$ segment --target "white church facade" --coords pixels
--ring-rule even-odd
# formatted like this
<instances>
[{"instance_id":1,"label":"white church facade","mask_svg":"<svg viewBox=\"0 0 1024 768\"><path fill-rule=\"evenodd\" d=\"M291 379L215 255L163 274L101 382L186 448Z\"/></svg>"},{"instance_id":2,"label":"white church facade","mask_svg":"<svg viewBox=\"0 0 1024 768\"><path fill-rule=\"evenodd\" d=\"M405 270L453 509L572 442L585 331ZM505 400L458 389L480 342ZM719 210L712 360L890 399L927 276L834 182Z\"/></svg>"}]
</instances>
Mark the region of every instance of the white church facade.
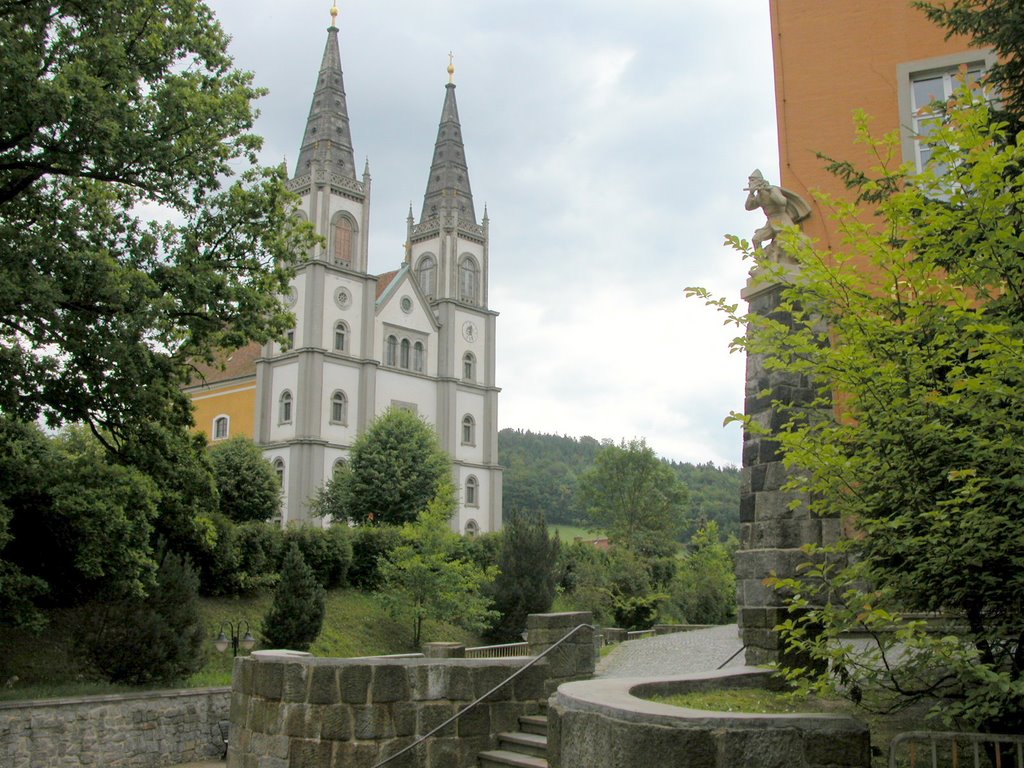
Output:
<instances>
[{"instance_id":1,"label":"white church facade","mask_svg":"<svg viewBox=\"0 0 1024 768\"><path fill-rule=\"evenodd\" d=\"M298 521L324 524L309 516L309 500L346 458L354 439L380 414L392 407L413 410L434 428L451 459L460 502L451 527L467 535L501 529L502 472L498 463L495 355L496 314L488 305L489 254L487 214L478 222L474 208L453 82L446 85L439 128L419 220L409 210L404 258L397 269L376 276L368 271L371 182L368 166L357 177L342 73L338 27L331 23L297 164L287 187L301 199L299 211L324 239L298 266L287 301L297 320L285 344L274 343L236 351L221 369L206 370L204 380L188 388L195 405L197 427L216 440L239 434L253 436L277 471L283 487L282 525Z\"/></svg>"}]
</instances>

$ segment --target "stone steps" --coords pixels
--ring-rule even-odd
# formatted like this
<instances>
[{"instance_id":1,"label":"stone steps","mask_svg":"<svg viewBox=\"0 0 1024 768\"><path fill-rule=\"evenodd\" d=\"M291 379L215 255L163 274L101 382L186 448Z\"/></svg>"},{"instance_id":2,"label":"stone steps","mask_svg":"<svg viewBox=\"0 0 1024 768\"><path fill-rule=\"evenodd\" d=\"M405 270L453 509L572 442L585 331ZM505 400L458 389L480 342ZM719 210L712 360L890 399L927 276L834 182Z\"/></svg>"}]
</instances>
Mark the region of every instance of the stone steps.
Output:
<instances>
[{"instance_id":1,"label":"stone steps","mask_svg":"<svg viewBox=\"0 0 1024 768\"><path fill-rule=\"evenodd\" d=\"M498 748L480 753L478 757L479 768L548 768L547 756L547 721L545 716L524 716L519 718L520 731L497 734Z\"/></svg>"}]
</instances>

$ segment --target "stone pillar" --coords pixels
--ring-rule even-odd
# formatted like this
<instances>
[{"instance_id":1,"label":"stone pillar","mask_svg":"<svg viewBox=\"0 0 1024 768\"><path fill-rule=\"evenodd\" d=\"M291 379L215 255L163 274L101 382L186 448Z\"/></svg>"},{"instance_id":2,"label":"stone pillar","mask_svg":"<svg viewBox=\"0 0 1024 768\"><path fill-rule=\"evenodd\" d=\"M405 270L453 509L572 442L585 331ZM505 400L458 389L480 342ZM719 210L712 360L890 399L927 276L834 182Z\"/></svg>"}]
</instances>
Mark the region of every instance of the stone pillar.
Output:
<instances>
[{"instance_id":1,"label":"stone pillar","mask_svg":"<svg viewBox=\"0 0 1024 768\"><path fill-rule=\"evenodd\" d=\"M573 680L588 679L593 676L596 666L595 636L592 612L567 612L546 614L531 614L527 616L528 650L530 656L537 656L546 651L575 628L581 625L586 625L546 657L549 667L546 692L549 696L561 683Z\"/></svg>"},{"instance_id":2,"label":"stone pillar","mask_svg":"<svg viewBox=\"0 0 1024 768\"><path fill-rule=\"evenodd\" d=\"M799 548L807 543L826 544L836 541L840 533L839 518L823 518L811 513L803 503L793 509L790 503L805 501L801 494L782 489L794 472L784 466L777 441L771 437L782 425L785 417L773 404L773 400L788 404L811 403L818 393L807 376L765 369L765 355L747 354L744 413L755 422L770 429L767 435L744 433L740 499L741 548L735 555L738 617L741 639L746 647L745 656L747 665L758 665L785 660L780 638L773 628L788 617L783 595L763 583L770 576L788 577L796 575L798 565L808 559ZM779 312L784 285L751 279L740 295L749 303L749 313L773 317L782 322L791 322L788 315Z\"/></svg>"},{"instance_id":3,"label":"stone pillar","mask_svg":"<svg viewBox=\"0 0 1024 768\"><path fill-rule=\"evenodd\" d=\"M464 644L453 642L428 642L423 645L423 655L427 658L433 659L452 658L465 658L465 654L466 648Z\"/></svg>"}]
</instances>

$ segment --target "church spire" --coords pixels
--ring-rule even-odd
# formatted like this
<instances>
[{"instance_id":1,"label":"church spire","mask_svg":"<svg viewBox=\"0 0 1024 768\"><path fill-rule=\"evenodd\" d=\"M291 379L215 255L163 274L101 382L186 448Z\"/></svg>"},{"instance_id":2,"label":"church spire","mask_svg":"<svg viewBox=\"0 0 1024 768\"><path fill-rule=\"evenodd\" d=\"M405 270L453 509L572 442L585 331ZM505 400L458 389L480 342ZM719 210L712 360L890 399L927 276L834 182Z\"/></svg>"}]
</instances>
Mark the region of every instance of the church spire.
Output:
<instances>
[{"instance_id":1,"label":"church spire","mask_svg":"<svg viewBox=\"0 0 1024 768\"><path fill-rule=\"evenodd\" d=\"M453 57L450 53L448 71L449 76L433 158L420 219L421 223L447 210L456 209L460 220L468 221L475 225L476 221L455 94Z\"/></svg>"},{"instance_id":2,"label":"church spire","mask_svg":"<svg viewBox=\"0 0 1024 768\"><path fill-rule=\"evenodd\" d=\"M352 179L356 179L353 153L342 71L336 18L338 13L336 3L331 10L332 20L326 44L295 172L296 178L312 172L314 164L323 163L329 173L342 175Z\"/></svg>"}]
</instances>

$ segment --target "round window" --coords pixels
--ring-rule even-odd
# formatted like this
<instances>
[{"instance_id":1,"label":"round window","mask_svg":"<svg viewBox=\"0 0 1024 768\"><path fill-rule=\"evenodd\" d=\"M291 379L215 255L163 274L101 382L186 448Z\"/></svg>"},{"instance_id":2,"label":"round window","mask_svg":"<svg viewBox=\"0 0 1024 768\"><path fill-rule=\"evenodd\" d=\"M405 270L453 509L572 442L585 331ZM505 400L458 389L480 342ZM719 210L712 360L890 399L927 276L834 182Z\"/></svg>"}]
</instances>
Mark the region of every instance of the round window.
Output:
<instances>
[{"instance_id":1,"label":"round window","mask_svg":"<svg viewBox=\"0 0 1024 768\"><path fill-rule=\"evenodd\" d=\"M342 309L346 309L351 305L352 301L351 293L345 287L339 287L334 294L334 300L337 306Z\"/></svg>"},{"instance_id":2,"label":"round window","mask_svg":"<svg viewBox=\"0 0 1024 768\"><path fill-rule=\"evenodd\" d=\"M401 299L400 304L402 311L407 314L411 314L413 307L413 303L410 297L404 295Z\"/></svg>"}]
</instances>

